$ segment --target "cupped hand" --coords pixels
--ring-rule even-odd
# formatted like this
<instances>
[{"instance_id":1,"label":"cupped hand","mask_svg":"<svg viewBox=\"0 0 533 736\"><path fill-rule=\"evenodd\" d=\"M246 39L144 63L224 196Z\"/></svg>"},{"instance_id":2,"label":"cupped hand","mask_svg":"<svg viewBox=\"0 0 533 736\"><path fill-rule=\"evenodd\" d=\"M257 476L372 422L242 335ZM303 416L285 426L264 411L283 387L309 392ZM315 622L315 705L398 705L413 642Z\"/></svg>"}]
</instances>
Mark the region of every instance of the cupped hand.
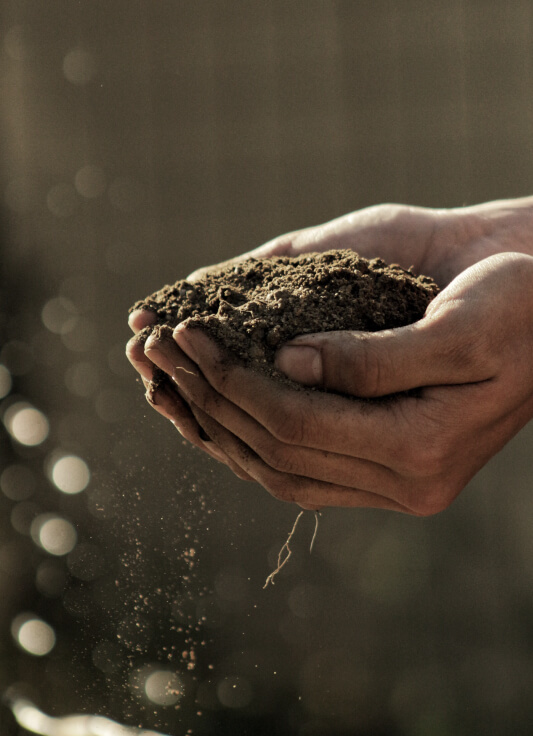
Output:
<instances>
[{"instance_id":1,"label":"cupped hand","mask_svg":"<svg viewBox=\"0 0 533 736\"><path fill-rule=\"evenodd\" d=\"M413 267L415 271L432 277L443 288L463 270L488 256L503 252L518 252L533 255L530 235L533 230L533 201L530 196L518 199L496 201L462 208L438 209L392 204L380 204L347 214L323 224L284 234L261 246L228 261L196 270L187 279L193 280L228 265L237 263L250 257L295 256L301 253L320 252L331 249L350 249L367 258L379 257L391 264L396 263L405 268Z\"/></svg>"},{"instance_id":2,"label":"cupped hand","mask_svg":"<svg viewBox=\"0 0 533 736\"><path fill-rule=\"evenodd\" d=\"M177 327L173 339L150 337L144 346L134 337L127 348L130 359L148 385L155 365L171 376L175 389L164 388L155 394L155 408L174 422L186 438L232 468L242 478L257 480L275 496L311 509L323 506L371 506L427 515L447 507L478 469L530 419L532 412L532 378L529 358L532 344L532 257L506 252L528 250L529 209L522 201L494 203L460 211L440 211L384 205L347 216L327 225L284 236L248 254L260 257L349 246L369 257L376 255L434 276L445 288L430 306L423 320L408 327L376 333L325 333L295 339L278 353L278 367L299 383L328 391L294 390L229 360L201 331ZM136 332L154 319L149 312L135 312L129 322ZM415 388L420 389L416 395L397 395L393 400L364 402L360 399L393 394Z\"/></svg>"},{"instance_id":3,"label":"cupped hand","mask_svg":"<svg viewBox=\"0 0 533 736\"><path fill-rule=\"evenodd\" d=\"M179 325L172 340L148 339L146 355L173 379L196 421L238 469L261 484L276 497L310 508L326 506L367 506L397 510L419 515L433 514L447 507L471 478L533 415L533 257L516 254L504 254L486 259L462 273L431 304L424 318L412 326L375 333L327 333L299 338L278 354L278 366L289 376L327 391L295 390L229 360L201 330ZM317 351L319 362L300 357L300 349ZM364 401L360 400L398 394L388 401ZM399 393L418 388L416 395Z\"/></svg>"}]
</instances>

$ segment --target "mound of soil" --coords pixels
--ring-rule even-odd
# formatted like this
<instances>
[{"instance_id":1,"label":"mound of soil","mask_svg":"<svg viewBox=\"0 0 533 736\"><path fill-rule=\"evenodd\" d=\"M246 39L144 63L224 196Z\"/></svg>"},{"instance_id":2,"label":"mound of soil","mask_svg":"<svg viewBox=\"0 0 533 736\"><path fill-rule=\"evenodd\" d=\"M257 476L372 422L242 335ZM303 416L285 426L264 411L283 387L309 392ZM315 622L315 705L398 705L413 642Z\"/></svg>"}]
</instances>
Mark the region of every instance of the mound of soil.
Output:
<instances>
[{"instance_id":1,"label":"mound of soil","mask_svg":"<svg viewBox=\"0 0 533 736\"><path fill-rule=\"evenodd\" d=\"M142 331L147 336L160 325L170 329L187 319L190 326L203 329L220 344L249 366L280 378L273 365L275 352L283 344L297 335L336 330L352 330L375 331L403 326L422 318L428 304L438 294L438 286L428 277L416 274L397 265L388 265L380 259L366 260L350 250L334 250L321 253L263 259L252 258L213 272L194 282L183 280L167 286L133 305L130 311L141 308L152 311L157 317L156 325Z\"/></svg>"}]
</instances>

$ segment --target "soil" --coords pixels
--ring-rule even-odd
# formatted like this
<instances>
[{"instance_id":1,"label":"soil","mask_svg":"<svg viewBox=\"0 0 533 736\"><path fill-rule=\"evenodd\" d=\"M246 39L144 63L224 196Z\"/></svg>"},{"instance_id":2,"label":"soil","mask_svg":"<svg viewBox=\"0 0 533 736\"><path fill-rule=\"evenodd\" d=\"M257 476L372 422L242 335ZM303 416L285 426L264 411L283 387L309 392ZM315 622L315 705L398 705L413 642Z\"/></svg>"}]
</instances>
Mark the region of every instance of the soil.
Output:
<instances>
[{"instance_id":1,"label":"soil","mask_svg":"<svg viewBox=\"0 0 533 736\"><path fill-rule=\"evenodd\" d=\"M349 250L335 250L313 254L304 254L294 257L251 258L212 272L195 282L181 280L160 290L135 304L130 311L141 308L152 311L157 317L157 324L142 331L146 336L163 325L163 332L186 320L189 326L203 329L237 359L251 367L281 379L273 364L275 353L280 346L297 335L336 330L375 331L403 326L416 321L423 316L427 306L439 291L432 279L378 259L368 260Z\"/></svg>"}]
</instances>

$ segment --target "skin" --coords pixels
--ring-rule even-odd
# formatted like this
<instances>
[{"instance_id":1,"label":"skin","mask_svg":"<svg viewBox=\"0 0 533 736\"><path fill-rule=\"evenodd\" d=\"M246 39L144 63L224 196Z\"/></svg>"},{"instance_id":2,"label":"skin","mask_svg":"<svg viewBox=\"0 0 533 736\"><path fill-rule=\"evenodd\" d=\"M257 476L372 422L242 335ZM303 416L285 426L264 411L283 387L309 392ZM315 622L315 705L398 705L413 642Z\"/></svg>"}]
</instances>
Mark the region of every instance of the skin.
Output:
<instances>
[{"instance_id":1,"label":"skin","mask_svg":"<svg viewBox=\"0 0 533 736\"><path fill-rule=\"evenodd\" d=\"M157 391L154 408L173 422L185 438L228 466L241 478L260 482L273 496L311 510L329 506L384 508L426 517L447 508L478 470L533 417L533 198L488 203L463 209L437 210L385 204L352 213L320 226L284 235L239 258L285 255L348 247L367 257L379 257L433 277L443 289L417 324L376 333L334 332L302 336L283 346L276 356L277 367L304 386L326 389L294 391L231 360L203 332L179 324L171 339L150 337L144 346L136 336L128 343L128 357L147 385L155 365L172 377L176 390ZM150 312L138 311L130 315L130 325L135 333L154 320ZM365 401L418 388L415 395L402 395L383 401ZM194 272L189 279L200 278L216 266Z\"/></svg>"}]
</instances>

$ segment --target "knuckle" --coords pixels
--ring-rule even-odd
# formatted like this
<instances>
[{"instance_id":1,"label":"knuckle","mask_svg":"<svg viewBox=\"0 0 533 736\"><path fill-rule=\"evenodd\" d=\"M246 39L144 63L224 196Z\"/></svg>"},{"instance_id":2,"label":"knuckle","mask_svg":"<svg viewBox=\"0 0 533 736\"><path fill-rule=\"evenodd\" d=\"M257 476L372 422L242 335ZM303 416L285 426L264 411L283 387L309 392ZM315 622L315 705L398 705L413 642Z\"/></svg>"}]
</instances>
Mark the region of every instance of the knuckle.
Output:
<instances>
[{"instance_id":1,"label":"knuckle","mask_svg":"<svg viewBox=\"0 0 533 736\"><path fill-rule=\"evenodd\" d=\"M486 348L484 337L479 330L463 334L462 338L459 342L453 334L448 335L447 345L444 342L445 354L444 358L460 375L471 376L477 376L480 370L488 375L492 373L491 358L491 351Z\"/></svg>"},{"instance_id":2,"label":"knuckle","mask_svg":"<svg viewBox=\"0 0 533 736\"><path fill-rule=\"evenodd\" d=\"M314 227L311 227L287 232L275 238L269 243L273 246L273 254L278 255L295 255L300 252L304 252L309 249L309 245L314 245L316 241L316 231L320 228Z\"/></svg>"},{"instance_id":3,"label":"knuckle","mask_svg":"<svg viewBox=\"0 0 533 736\"><path fill-rule=\"evenodd\" d=\"M278 500L291 503L295 501L295 493L290 479L286 478L281 474L275 473L269 473L263 484L267 491Z\"/></svg>"},{"instance_id":4,"label":"knuckle","mask_svg":"<svg viewBox=\"0 0 533 736\"><path fill-rule=\"evenodd\" d=\"M445 481L437 481L432 483L431 487L422 492L414 505L413 510L417 516L426 517L438 514L445 510L450 506L456 495L452 484Z\"/></svg>"},{"instance_id":5,"label":"knuckle","mask_svg":"<svg viewBox=\"0 0 533 736\"><path fill-rule=\"evenodd\" d=\"M226 395L228 389L231 390L231 382L230 384L231 373L230 368L222 359L218 358L213 361L213 364L204 368L204 374L209 383L219 394Z\"/></svg>"},{"instance_id":6,"label":"knuckle","mask_svg":"<svg viewBox=\"0 0 533 736\"><path fill-rule=\"evenodd\" d=\"M265 444L256 451L263 461L270 467L280 472L288 474L299 474L301 467L293 450L279 442L275 440Z\"/></svg>"},{"instance_id":7,"label":"knuckle","mask_svg":"<svg viewBox=\"0 0 533 736\"><path fill-rule=\"evenodd\" d=\"M220 405L220 396L215 392L198 388L194 397L194 402L207 416L215 416Z\"/></svg>"},{"instance_id":8,"label":"knuckle","mask_svg":"<svg viewBox=\"0 0 533 736\"><path fill-rule=\"evenodd\" d=\"M390 369L390 361L386 352L380 351L375 343L365 335L358 350L354 351L354 358L351 362L351 369L353 373L353 385L357 387L357 394L366 397L374 397L380 395L383 381L383 377Z\"/></svg>"},{"instance_id":9,"label":"knuckle","mask_svg":"<svg viewBox=\"0 0 533 736\"><path fill-rule=\"evenodd\" d=\"M497 371L501 357L492 344L493 334L490 330L480 330L478 323L465 321L460 305L445 303L435 307L435 315L431 317L431 326L439 338L440 360L464 380L469 379L481 380L492 377Z\"/></svg>"},{"instance_id":10,"label":"knuckle","mask_svg":"<svg viewBox=\"0 0 533 736\"><path fill-rule=\"evenodd\" d=\"M227 375L222 375L222 371L215 370L212 374L210 372L206 377L206 378L213 390L213 392L219 395L226 396L227 394Z\"/></svg>"},{"instance_id":11,"label":"knuckle","mask_svg":"<svg viewBox=\"0 0 533 736\"><path fill-rule=\"evenodd\" d=\"M280 253L289 251L292 247L294 242L298 236L298 231L291 231L275 237L270 243L275 250Z\"/></svg>"}]
</instances>

